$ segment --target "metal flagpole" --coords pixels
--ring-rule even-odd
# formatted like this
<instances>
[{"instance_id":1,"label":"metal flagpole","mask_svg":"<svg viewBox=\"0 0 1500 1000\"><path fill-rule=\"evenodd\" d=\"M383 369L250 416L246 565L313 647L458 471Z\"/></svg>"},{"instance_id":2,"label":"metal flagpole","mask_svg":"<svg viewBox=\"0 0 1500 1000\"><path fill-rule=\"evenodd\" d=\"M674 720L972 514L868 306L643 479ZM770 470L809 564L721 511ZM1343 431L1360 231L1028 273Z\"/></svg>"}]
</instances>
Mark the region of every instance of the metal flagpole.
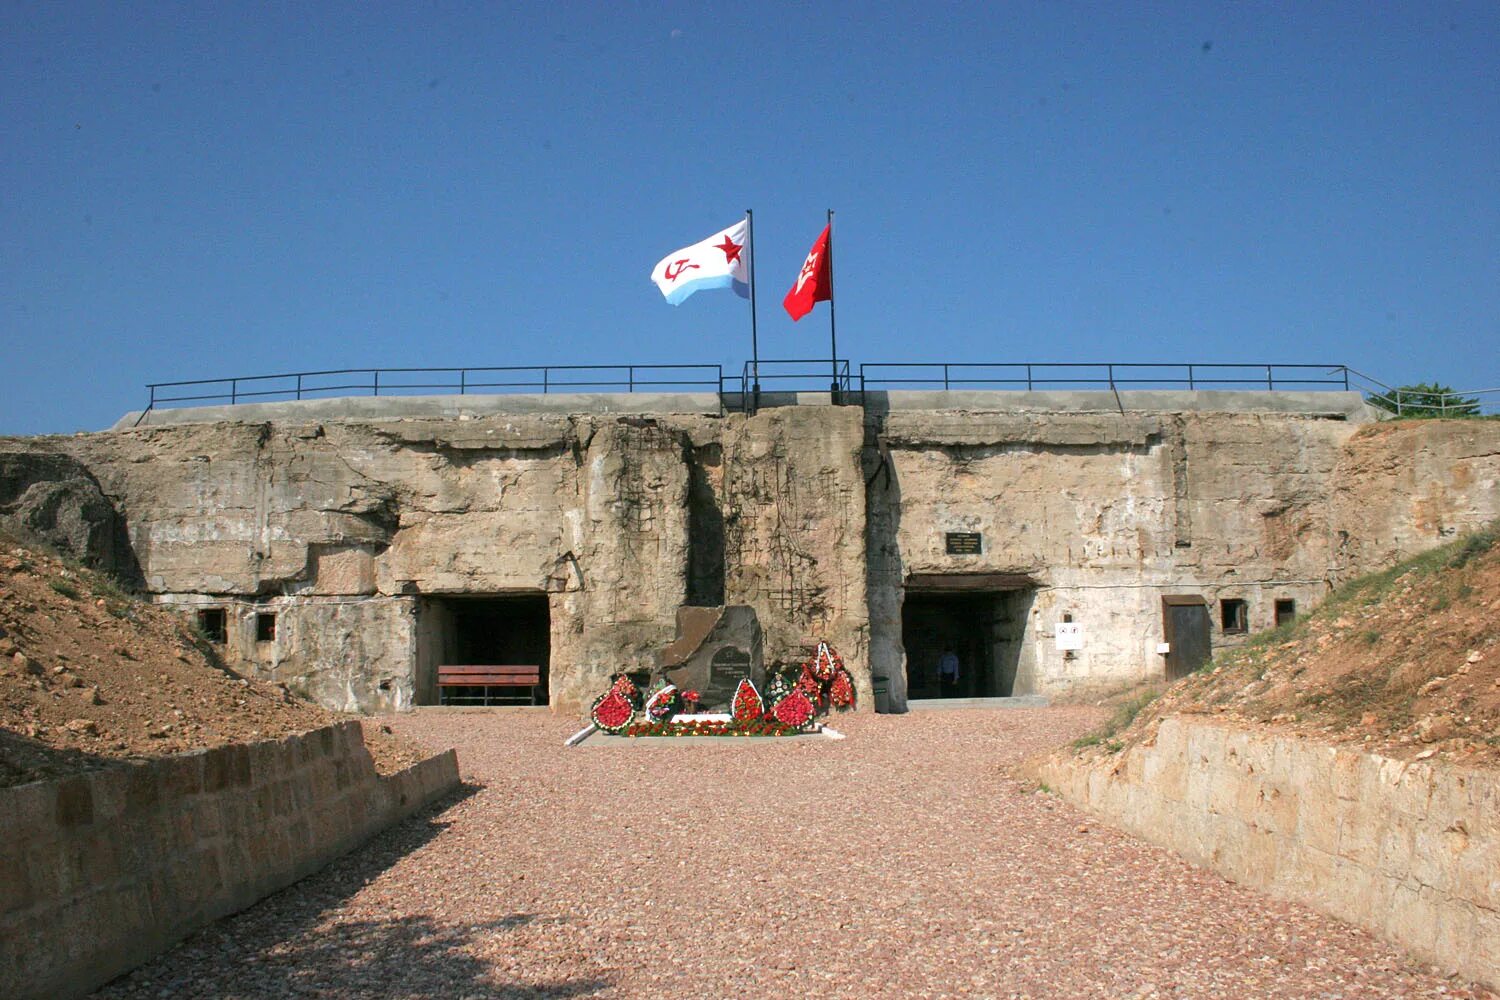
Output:
<instances>
[{"instance_id":1,"label":"metal flagpole","mask_svg":"<svg viewBox=\"0 0 1500 1000\"><path fill-rule=\"evenodd\" d=\"M753 387L751 391L749 412L758 412L761 390L758 365L758 340L756 318L755 255L753 244L753 211L747 208L747 244L750 251L749 270L750 299L752 323L752 371ZM742 384L742 395L745 388Z\"/></svg>"},{"instance_id":2,"label":"metal flagpole","mask_svg":"<svg viewBox=\"0 0 1500 1000\"><path fill-rule=\"evenodd\" d=\"M833 286L833 249L834 243L832 229L834 211L827 209L827 223L829 235L825 251L827 268L830 311L831 362L832 368L831 401L834 405L840 405L841 401L839 381Z\"/></svg>"}]
</instances>

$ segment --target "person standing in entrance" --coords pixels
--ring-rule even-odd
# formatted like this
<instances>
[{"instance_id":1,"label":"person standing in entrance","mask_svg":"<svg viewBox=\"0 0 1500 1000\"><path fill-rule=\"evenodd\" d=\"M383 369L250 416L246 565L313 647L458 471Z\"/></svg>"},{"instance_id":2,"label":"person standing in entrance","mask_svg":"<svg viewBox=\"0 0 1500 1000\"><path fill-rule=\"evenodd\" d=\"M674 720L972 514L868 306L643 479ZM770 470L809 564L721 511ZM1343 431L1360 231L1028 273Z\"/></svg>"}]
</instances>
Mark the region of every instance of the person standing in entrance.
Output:
<instances>
[{"instance_id":1,"label":"person standing in entrance","mask_svg":"<svg viewBox=\"0 0 1500 1000\"><path fill-rule=\"evenodd\" d=\"M942 697L949 698L957 696L961 663L951 645L944 647L944 651L939 659L937 670L941 687Z\"/></svg>"}]
</instances>

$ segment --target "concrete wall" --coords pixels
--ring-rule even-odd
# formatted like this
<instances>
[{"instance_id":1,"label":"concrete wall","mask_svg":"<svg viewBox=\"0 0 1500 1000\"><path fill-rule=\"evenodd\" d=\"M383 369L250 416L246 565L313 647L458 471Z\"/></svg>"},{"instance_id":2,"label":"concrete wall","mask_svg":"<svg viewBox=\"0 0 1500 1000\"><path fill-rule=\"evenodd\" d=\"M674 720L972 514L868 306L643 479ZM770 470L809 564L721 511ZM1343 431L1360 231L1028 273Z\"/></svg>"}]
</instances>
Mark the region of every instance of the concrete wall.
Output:
<instances>
[{"instance_id":1,"label":"concrete wall","mask_svg":"<svg viewBox=\"0 0 1500 1000\"><path fill-rule=\"evenodd\" d=\"M868 706L870 675L890 677L896 708L906 700L901 614L911 575L1009 574L1030 582L1024 622L1003 655L1015 665L1015 693L1082 694L1163 676L1163 596L1197 596L1210 604L1215 647L1244 641L1219 627L1220 599L1247 601L1250 632L1271 626L1276 600L1312 608L1341 577L1376 567L1500 515L1500 424L1489 420L1374 424L1355 393L874 393L864 406L835 407L811 397L746 416L662 398L630 400L635 413L600 405L565 413L567 400L345 400L152 415L166 423L97 434L4 443L11 451L63 451L83 464L122 515L148 591L183 610L224 606L233 621L223 654L232 667L277 680L335 710L389 711L432 700L431 668L444 654L438 597L545 595L550 609L550 698L556 711L577 712L621 669L649 669L670 640L682 604L744 603L759 613L769 659L799 659L805 640L828 637L844 655ZM1070 656L1057 649L1055 628L1068 614L1083 629L1084 647ZM958 530L984 536L977 555L947 555L943 537ZM255 614L277 613L276 641L255 641Z\"/></svg>"},{"instance_id":2,"label":"concrete wall","mask_svg":"<svg viewBox=\"0 0 1500 1000\"><path fill-rule=\"evenodd\" d=\"M1120 827L1233 879L1359 925L1426 960L1492 987L1500 986L1500 776L1493 772L1399 761L1359 751L1315 744L1289 734L1256 731L1175 716L1163 720L1153 742L1093 761L1059 758L1042 765L1041 778L1064 797Z\"/></svg>"},{"instance_id":3,"label":"concrete wall","mask_svg":"<svg viewBox=\"0 0 1500 1000\"><path fill-rule=\"evenodd\" d=\"M0 788L0 815L7 817L7 835L0 847L0 995L15 1000L56 1000L80 996L144 962L214 920L237 911L311 873L378 832L458 787L457 763L452 750L387 778L375 773L357 723L346 723L277 741L228 747L95 771L66 779Z\"/></svg>"},{"instance_id":4,"label":"concrete wall","mask_svg":"<svg viewBox=\"0 0 1500 1000\"><path fill-rule=\"evenodd\" d=\"M896 702L905 696L900 608L910 575L1012 574L1030 577L1037 589L1024 635L1016 694L1062 694L1105 688L1161 676L1162 597L1199 594L1211 604L1215 646L1243 641L1218 627L1220 598L1240 598L1249 603L1251 631L1271 626L1275 599L1291 599L1306 610L1329 589L1331 482L1345 443L1358 429L1340 414L1276 413L1040 413L896 410L871 423L878 446L868 490L873 671L892 677ZM1066 614L1084 629L1084 647L1069 657L1055 647L1055 627ZM948 555L943 542L950 531L982 534L983 549L978 555Z\"/></svg>"}]
</instances>

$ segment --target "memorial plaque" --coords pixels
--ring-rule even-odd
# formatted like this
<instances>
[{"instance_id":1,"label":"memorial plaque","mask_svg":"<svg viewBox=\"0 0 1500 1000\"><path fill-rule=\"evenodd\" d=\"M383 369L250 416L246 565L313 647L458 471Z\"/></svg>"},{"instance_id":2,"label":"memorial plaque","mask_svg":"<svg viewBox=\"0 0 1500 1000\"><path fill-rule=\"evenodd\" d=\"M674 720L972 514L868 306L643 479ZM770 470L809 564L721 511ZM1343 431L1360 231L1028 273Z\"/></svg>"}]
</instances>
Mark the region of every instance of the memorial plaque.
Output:
<instances>
[{"instance_id":1,"label":"memorial plaque","mask_svg":"<svg viewBox=\"0 0 1500 1000\"><path fill-rule=\"evenodd\" d=\"M946 536L946 552L950 555L979 555L982 551L982 534L977 532L948 532Z\"/></svg>"},{"instance_id":2,"label":"memorial plaque","mask_svg":"<svg viewBox=\"0 0 1500 1000\"><path fill-rule=\"evenodd\" d=\"M712 626L700 622L698 628L707 630L686 654L679 653L671 665L664 664L658 673L683 691L696 690L700 696L700 710L730 710L734 692L741 679L748 678L759 687L764 677L761 630L754 609L748 606L729 606L715 611Z\"/></svg>"},{"instance_id":3,"label":"memorial plaque","mask_svg":"<svg viewBox=\"0 0 1500 1000\"><path fill-rule=\"evenodd\" d=\"M720 649L715 653L710 664L709 682L705 691L701 692L703 706L711 708L731 706L734 693L741 680L751 677L751 658L748 652L740 648L727 646Z\"/></svg>"}]
</instances>

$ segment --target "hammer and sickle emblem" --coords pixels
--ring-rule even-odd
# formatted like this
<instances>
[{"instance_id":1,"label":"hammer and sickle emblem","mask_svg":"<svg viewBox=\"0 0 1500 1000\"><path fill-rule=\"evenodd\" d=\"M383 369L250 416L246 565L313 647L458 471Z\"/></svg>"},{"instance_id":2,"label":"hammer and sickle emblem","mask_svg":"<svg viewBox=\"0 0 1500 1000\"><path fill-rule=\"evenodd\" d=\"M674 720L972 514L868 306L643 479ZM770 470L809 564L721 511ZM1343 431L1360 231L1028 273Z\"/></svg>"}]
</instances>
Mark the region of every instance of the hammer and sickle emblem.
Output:
<instances>
[{"instance_id":1,"label":"hammer and sickle emblem","mask_svg":"<svg viewBox=\"0 0 1500 1000\"><path fill-rule=\"evenodd\" d=\"M664 277L670 281L674 281L687 269L700 267L700 265L690 263L690 259L684 258L668 264L664 270Z\"/></svg>"},{"instance_id":2,"label":"hammer and sickle emblem","mask_svg":"<svg viewBox=\"0 0 1500 1000\"><path fill-rule=\"evenodd\" d=\"M798 277L796 284L796 291L800 292L807 282L813 278L815 274L819 260L819 256L815 250L808 255Z\"/></svg>"}]
</instances>

